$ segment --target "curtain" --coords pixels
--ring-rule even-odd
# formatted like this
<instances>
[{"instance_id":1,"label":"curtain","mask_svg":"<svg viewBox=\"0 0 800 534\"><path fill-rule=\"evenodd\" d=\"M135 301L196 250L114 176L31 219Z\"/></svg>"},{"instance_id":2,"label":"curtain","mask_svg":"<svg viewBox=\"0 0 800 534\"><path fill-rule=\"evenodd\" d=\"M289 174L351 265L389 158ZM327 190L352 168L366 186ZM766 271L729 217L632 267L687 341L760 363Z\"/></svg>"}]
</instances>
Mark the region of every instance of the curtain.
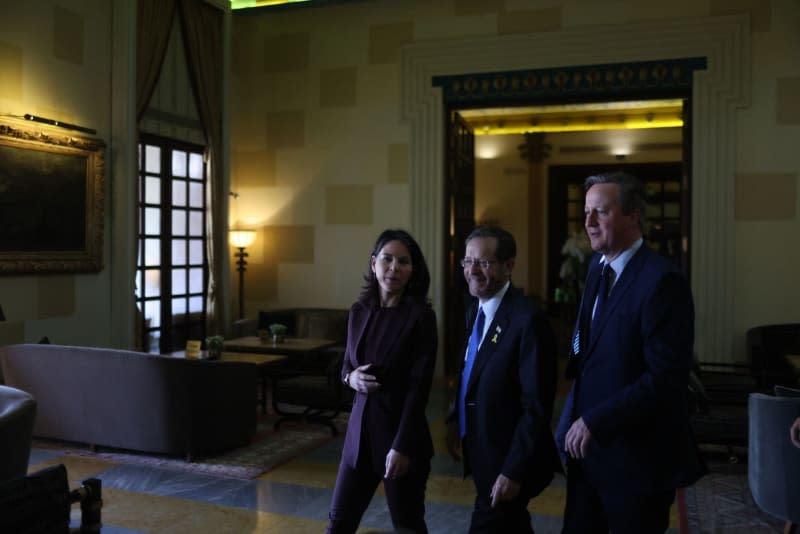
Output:
<instances>
[{"instance_id":1,"label":"curtain","mask_svg":"<svg viewBox=\"0 0 800 534\"><path fill-rule=\"evenodd\" d=\"M138 0L137 7L136 34L136 119L137 123L141 120L148 105L157 84L166 53L169 39L176 9L176 0ZM136 307L135 316L135 338L134 347L138 350L146 350L142 343L142 335L144 319L143 311ZM130 199L134 204L134 228L138 228L139 211L136 207L137 198ZM132 244L135 248L133 258L137 258L136 249L138 245L138 239L134 239ZM134 273L138 266L134 265Z\"/></svg>"},{"instance_id":2,"label":"curtain","mask_svg":"<svg viewBox=\"0 0 800 534\"><path fill-rule=\"evenodd\" d=\"M158 81L166 52L169 37L175 13L175 0L138 0L137 13L136 94L136 119L140 121L146 109Z\"/></svg>"},{"instance_id":3,"label":"curtain","mask_svg":"<svg viewBox=\"0 0 800 534\"><path fill-rule=\"evenodd\" d=\"M223 209L226 198L222 169L222 126L223 12L201 0L178 0L181 24L188 68L197 107L207 142L206 155L209 171L209 213L207 231L208 238L209 276L207 319L209 333L220 334L224 332L227 321L224 304L225 298L222 280L222 259L227 245L226 226Z\"/></svg>"}]
</instances>

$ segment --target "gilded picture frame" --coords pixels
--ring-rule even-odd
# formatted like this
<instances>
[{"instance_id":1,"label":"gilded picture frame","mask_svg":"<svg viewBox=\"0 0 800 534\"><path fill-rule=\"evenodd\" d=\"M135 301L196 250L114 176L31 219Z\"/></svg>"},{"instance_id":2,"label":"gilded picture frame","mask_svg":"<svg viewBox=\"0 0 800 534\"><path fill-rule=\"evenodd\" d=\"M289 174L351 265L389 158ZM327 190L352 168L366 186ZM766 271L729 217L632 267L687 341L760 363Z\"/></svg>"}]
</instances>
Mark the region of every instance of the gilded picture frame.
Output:
<instances>
[{"instance_id":1,"label":"gilded picture frame","mask_svg":"<svg viewBox=\"0 0 800 534\"><path fill-rule=\"evenodd\" d=\"M104 182L104 142L98 139L74 135L67 131L47 126L31 127L27 121L9 120L0 121L0 274L63 272L100 272L103 266Z\"/></svg>"}]
</instances>

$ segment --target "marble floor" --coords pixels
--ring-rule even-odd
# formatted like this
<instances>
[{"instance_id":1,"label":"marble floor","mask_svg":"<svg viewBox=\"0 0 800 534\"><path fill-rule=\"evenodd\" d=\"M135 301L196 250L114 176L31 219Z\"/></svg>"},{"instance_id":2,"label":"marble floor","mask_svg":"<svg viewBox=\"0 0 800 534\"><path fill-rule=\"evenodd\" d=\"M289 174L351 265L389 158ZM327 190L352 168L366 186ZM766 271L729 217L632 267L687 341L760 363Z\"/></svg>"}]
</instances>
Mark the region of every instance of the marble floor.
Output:
<instances>
[{"instance_id":1,"label":"marble floor","mask_svg":"<svg viewBox=\"0 0 800 534\"><path fill-rule=\"evenodd\" d=\"M35 448L31 453L30 470L34 471L53 464L63 463L67 467L71 488L90 477L101 478L103 486L102 532L107 534L150 533L239 533L258 532L281 533L318 533L324 531L342 443L339 437L253 480L243 480L193 474L156 468L113 463L74 455L66 455L56 449ZM436 385L432 393L428 411L437 449L427 490L426 519L431 533L467 532L474 493L471 480L462 481L459 466L444 451L444 417L447 395L443 386ZM530 503L535 532L547 534L560 532L565 490L564 478L558 475L548 489ZM385 500L380 487L362 521L359 533L391 531L391 524ZM670 532L677 533L677 516L674 505ZM73 520L80 517L76 504L73 508Z\"/></svg>"}]
</instances>

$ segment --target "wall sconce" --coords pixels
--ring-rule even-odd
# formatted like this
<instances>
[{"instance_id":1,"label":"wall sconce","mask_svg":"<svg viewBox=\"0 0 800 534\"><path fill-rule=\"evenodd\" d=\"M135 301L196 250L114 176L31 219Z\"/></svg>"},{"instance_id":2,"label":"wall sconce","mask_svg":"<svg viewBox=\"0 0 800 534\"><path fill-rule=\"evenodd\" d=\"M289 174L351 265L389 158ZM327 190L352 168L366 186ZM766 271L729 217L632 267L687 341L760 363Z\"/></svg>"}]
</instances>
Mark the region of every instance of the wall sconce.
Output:
<instances>
[{"instance_id":1,"label":"wall sconce","mask_svg":"<svg viewBox=\"0 0 800 534\"><path fill-rule=\"evenodd\" d=\"M26 114L22 117L26 120L37 122L67 129L74 130L92 135L96 135L96 130L91 128L81 126L74 124L30 114Z\"/></svg>"},{"instance_id":2,"label":"wall sconce","mask_svg":"<svg viewBox=\"0 0 800 534\"><path fill-rule=\"evenodd\" d=\"M231 245L238 248L236 255L237 260L236 264L239 275L239 319L244 319L244 275L247 263L245 258L249 255L244 250L255 241L256 236L256 232L252 230L233 230L229 232L229 241Z\"/></svg>"}]
</instances>

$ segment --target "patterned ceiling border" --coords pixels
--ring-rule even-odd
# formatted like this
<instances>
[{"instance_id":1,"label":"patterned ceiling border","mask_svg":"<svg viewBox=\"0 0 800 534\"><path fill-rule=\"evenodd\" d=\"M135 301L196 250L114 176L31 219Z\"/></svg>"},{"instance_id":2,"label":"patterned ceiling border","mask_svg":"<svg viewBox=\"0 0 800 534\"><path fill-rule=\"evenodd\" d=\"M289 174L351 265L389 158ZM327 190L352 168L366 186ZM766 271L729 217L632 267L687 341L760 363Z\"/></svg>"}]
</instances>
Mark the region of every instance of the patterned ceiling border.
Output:
<instances>
[{"instance_id":1,"label":"patterned ceiling border","mask_svg":"<svg viewBox=\"0 0 800 534\"><path fill-rule=\"evenodd\" d=\"M665 94L688 93L691 89L694 70L706 70L707 62L705 57L608 64L516 71L480 73L446 76L433 76L432 81L433 87L441 87L445 104L480 104L502 99L504 104L517 100L522 101L556 99L575 97L632 97L646 89L650 98L655 91Z\"/></svg>"}]
</instances>

